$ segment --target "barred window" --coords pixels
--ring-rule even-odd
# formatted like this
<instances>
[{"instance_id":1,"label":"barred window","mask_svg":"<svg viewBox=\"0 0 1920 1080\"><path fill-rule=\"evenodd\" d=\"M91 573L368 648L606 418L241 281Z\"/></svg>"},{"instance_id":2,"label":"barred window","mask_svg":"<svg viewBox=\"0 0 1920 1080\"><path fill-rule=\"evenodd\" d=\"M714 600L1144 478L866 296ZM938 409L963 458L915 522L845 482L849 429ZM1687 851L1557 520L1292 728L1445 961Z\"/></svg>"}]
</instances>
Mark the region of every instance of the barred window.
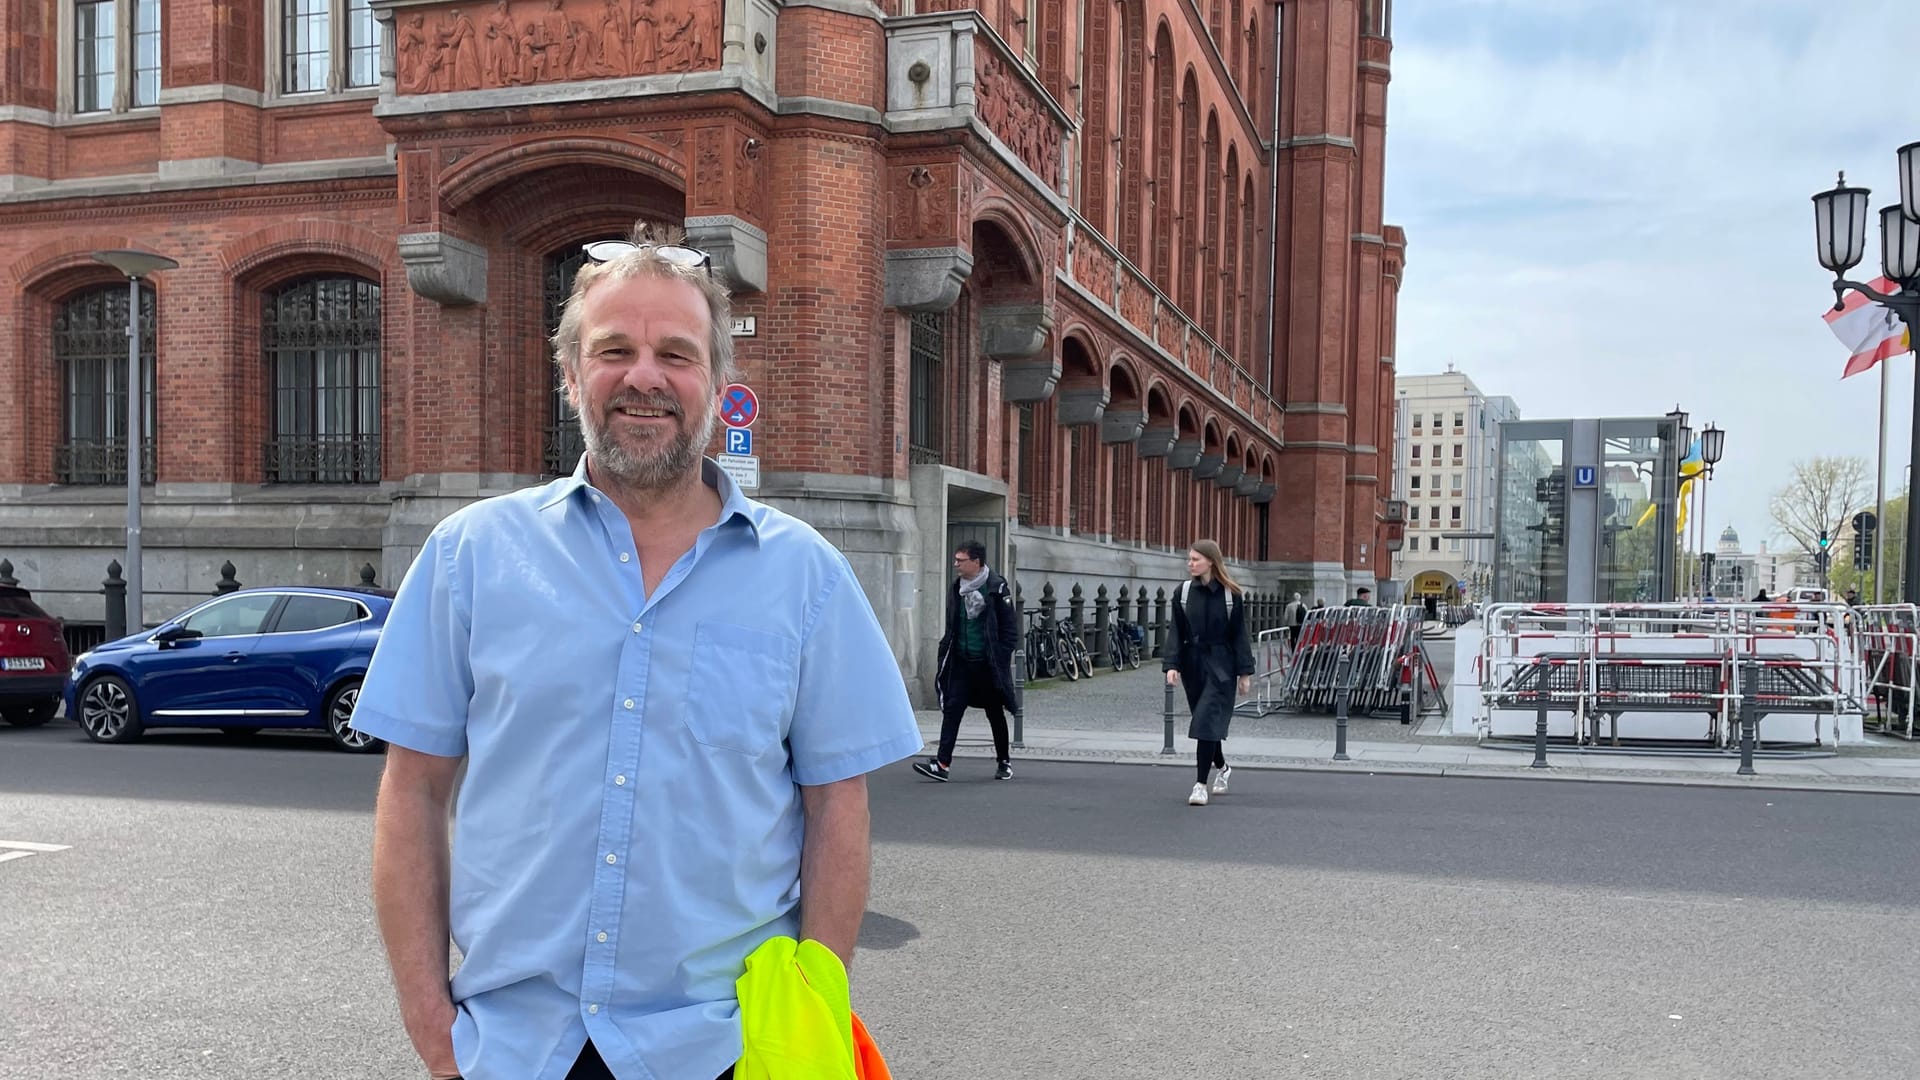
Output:
<instances>
[{"instance_id":1,"label":"barred window","mask_svg":"<svg viewBox=\"0 0 1920 1080\"><path fill-rule=\"evenodd\" d=\"M579 421L567 398L565 388L555 371L548 415L543 434L543 462L547 476L563 476L573 473L585 449ZM543 263L544 331L542 350L548 359L547 368L551 373L551 356L543 342L550 341L558 327L577 274L587 261L584 249L577 243L549 252Z\"/></svg>"},{"instance_id":2,"label":"barred window","mask_svg":"<svg viewBox=\"0 0 1920 1080\"><path fill-rule=\"evenodd\" d=\"M910 464L940 463L943 459L943 441L941 427L941 407L946 325L946 312L915 312L910 315L910 357L909 424Z\"/></svg>"},{"instance_id":3,"label":"barred window","mask_svg":"<svg viewBox=\"0 0 1920 1080\"><path fill-rule=\"evenodd\" d=\"M127 476L128 289L111 284L84 292L63 303L56 313L52 335L54 356L63 378L63 439L55 451L55 476L60 483L98 485L125 484ZM140 285L140 341L142 405L140 462L142 482L154 482L155 367L155 295L150 285Z\"/></svg>"},{"instance_id":4,"label":"barred window","mask_svg":"<svg viewBox=\"0 0 1920 1080\"><path fill-rule=\"evenodd\" d=\"M369 281L344 276L300 280L268 296L263 306L263 344L272 387L272 437L265 449L265 475L270 483L378 483L381 474L380 287Z\"/></svg>"},{"instance_id":5,"label":"barred window","mask_svg":"<svg viewBox=\"0 0 1920 1080\"><path fill-rule=\"evenodd\" d=\"M1034 405L1031 401L1018 404L1018 433L1019 441L1018 474L1019 492L1017 504L1017 515L1022 524L1032 524L1033 520L1035 490L1037 483L1034 438Z\"/></svg>"}]
</instances>

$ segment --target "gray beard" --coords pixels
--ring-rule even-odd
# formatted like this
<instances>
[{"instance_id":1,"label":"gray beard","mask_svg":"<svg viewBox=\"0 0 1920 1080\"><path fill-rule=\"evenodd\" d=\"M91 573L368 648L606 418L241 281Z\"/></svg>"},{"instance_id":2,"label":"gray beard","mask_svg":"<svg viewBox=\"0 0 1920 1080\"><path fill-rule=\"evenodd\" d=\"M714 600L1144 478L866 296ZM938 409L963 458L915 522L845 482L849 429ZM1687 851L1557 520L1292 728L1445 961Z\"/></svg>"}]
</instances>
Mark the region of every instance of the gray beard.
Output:
<instances>
[{"instance_id":1,"label":"gray beard","mask_svg":"<svg viewBox=\"0 0 1920 1080\"><path fill-rule=\"evenodd\" d=\"M661 491L685 481L689 475L696 475L704 448L710 440L717 418L715 410L708 408L695 428L683 428L661 447L638 449L610 436L605 412L596 418L584 412L580 414L583 440L595 470L596 478L634 491Z\"/></svg>"}]
</instances>

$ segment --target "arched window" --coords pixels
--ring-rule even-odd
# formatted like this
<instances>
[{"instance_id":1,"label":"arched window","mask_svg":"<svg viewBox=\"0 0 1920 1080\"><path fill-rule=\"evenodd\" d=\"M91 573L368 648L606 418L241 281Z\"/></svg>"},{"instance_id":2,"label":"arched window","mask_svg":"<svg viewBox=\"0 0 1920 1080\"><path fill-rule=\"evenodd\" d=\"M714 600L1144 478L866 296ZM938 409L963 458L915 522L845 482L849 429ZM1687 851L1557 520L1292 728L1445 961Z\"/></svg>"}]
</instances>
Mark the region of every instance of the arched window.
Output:
<instances>
[{"instance_id":1,"label":"arched window","mask_svg":"<svg viewBox=\"0 0 1920 1080\"><path fill-rule=\"evenodd\" d=\"M1251 89L1245 64L1246 42L1240 32L1242 24L1241 17L1242 11L1241 0L1231 0L1230 17L1226 27L1228 40L1222 42L1222 47L1227 50L1229 72L1236 85L1236 89L1244 100Z\"/></svg>"},{"instance_id":2,"label":"arched window","mask_svg":"<svg viewBox=\"0 0 1920 1080\"><path fill-rule=\"evenodd\" d=\"M1147 254L1143 248L1145 156L1146 91L1147 85L1144 33L1144 11L1140 0L1126 0L1121 6L1119 54L1121 66L1120 98L1122 105L1118 112L1121 181L1119 195L1121 211L1117 246L1137 268L1145 265Z\"/></svg>"},{"instance_id":3,"label":"arched window","mask_svg":"<svg viewBox=\"0 0 1920 1080\"><path fill-rule=\"evenodd\" d=\"M1084 216L1097 232L1111 240L1115 238L1114 222L1109 213L1116 171L1111 164L1113 158L1111 108L1109 88L1113 75L1111 64L1111 0L1091 0L1087 9L1085 23L1086 41L1083 77L1084 109L1082 142L1082 204Z\"/></svg>"},{"instance_id":4,"label":"arched window","mask_svg":"<svg viewBox=\"0 0 1920 1080\"><path fill-rule=\"evenodd\" d=\"M1202 279L1201 308L1194 319L1217 343L1220 339L1219 300L1222 285L1220 272L1223 265L1220 221L1222 173L1220 134L1216 113L1209 110L1204 149L1204 163L1198 178L1206 203L1200 234Z\"/></svg>"},{"instance_id":5,"label":"arched window","mask_svg":"<svg viewBox=\"0 0 1920 1080\"><path fill-rule=\"evenodd\" d=\"M52 338L54 357L63 381L63 438L55 453L55 477L61 483L98 485L125 484L127 476L128 290L124 285L107 285L81 293L61 304L55 315ZM151 286L140 285L140 339L142 411L140 458L142 483L154 482L155 415L155 295Z\"/></svg>"},{"instance_id":6,"label":"arched window","mask_svg":"<svg viewBox=\"0 0 1920 1080\"><path fill-rule=\"evenodd\" d=\"M585 449L578 419L567 399L566 391L557 371L552 370L551 355L545 344L557 329L567 301L571 294L575 277L586 261L584 249L577 243L562 247L548 254L543 261L543 304L545 332L541 351L547 357L552 386L548 412L543 431L542 455L544 471L549 476L563 476L573 473Z\"/></svg>"},{"instance_id":7,"label":"arched window","mask_svg":"<svg viewBox=\"0 0 1920 1080\"><path fill-rule=\"evenodd\" d=\"M1170 296L1174 294L1173 275L1173 227L1176 193L1174 185L1175 137L1175 117L1174 83L1176 58L1167 24L1163 21L1158 27L1154 49L1154 87L1153 108L1154 174L1151 200L1153 208L1152 275L1157 286Z\"/></svg>"},{"instance_id":8,"label":"arched window","mask_svg":"<svg viewBox=\"0 0 1920 1080\"><path fill-rule=\"evenodd\" d=\"M1256 251L1256 217L1255 188L1253 177L1250 171L1245 177L1242 189L1241 217L1242 233L1241 252L1242 276L1240 297L1243 305L1242 335L1235 351L1243 367L1250 371L1256 370L1252 354L1258 339L1256 319L1263 313L1253 299L1266 286L1263 278L1250 278L1261 273L1260 268L1264 260Z\"/></svg>"},{"instance_id":9,"label":"arched window","mask_svg":"<svg viewBox=\"0 0 1920 1080\"><path fill-rule=\"evenodd\" d=\"M316 277L296 281L266 296L262 309L262 340L271 388L271 436L265 450L264 474L269 483L372 484L381 479L381 289L372 281L351 277Z\"/></svg>"},{"instance_id":10,"label":"arched window","mask_svg":"<svg viewBox=\"0 0 1920 1080\"><path fill-rule=\"evenodd\" d=\"M1189 68L1185 74L1180 105L1181 120L1180 207L1180 249L1178 255L1180 296L1179 305L1195 322L1199 321L1199 285L1202 235L1199 192L1203 182L1200 172L1199 145L1199 94L1193 69Z\"/></svg>"},{"instance_id":11,"label":"arched window","mask_svg":"<svg viewBox=\"0 0 1920 1080\"><path fill-rule=\"evenodd\" d=\"M1224 205L1222 239L1224 251L1221 265L1223 329L1219 339L1221 347L1233 353L1236 360L1244 365L1246 358L1238 349L1240 296L1244 285L1241 266L1240 237L1239 161L1237 144L1229 148L1225 174L1221 182L1224 187Z\"/></svg>"}]
</instances>

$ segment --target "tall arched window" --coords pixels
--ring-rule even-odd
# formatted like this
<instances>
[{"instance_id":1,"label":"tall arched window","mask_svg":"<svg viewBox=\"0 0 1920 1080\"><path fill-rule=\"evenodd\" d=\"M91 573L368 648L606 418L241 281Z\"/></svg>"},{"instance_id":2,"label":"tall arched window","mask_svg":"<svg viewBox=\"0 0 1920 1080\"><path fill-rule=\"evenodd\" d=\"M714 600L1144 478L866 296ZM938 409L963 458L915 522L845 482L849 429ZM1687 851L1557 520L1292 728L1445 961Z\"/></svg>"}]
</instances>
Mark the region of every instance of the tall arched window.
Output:
<instances>
[{"instance_id":1,"label":"tall arched window","mask_svg":"<svg viewBox=\"0 0 1920 1080\"><path fill-rule=\"evenodd\" d=\"M1256 250L1256 217L1255 188L1253 177L1250 171L1243 180L1241 208L1241 256L1242 272L1240 297L1243 309L1241 338L1235 353L1248 371L1256 371L1252 355L1257 339L1256 320L1262 313L1253 298L1266 287L1264 277L1260 277L1263 258Z\"/></svg>"},{"instance_id":2,"label":"tall arched window","mask_svg":"<svg viewBox=\"0 0 1920 1080\"><path fill-rule=\"evenodd\" d=\"M1121 17L1119 51L1121 66L1120 99L1122 104L1117 121L1120 152L1120 237L1117 245L1136 267L1144 266L1147 256L1143 247L1145 156L1146 91L1147 83L1144 34L1144 11L1140 0L1126 0L1120 5Z\"/></svg>"},{"instance_id":3,"label":"tall arched window","mask_svg":"<svg viewBox=\"0 0 1920 1080\"><path fill-rule=\"evenodd\" d=\"M1154 80L1153 113L1154 170L1152 193L1153 214L1152 218L1153 238L1151 248L1153 278L1158 287L1170 296L1174 293L1173 276L1173 226L1176 195L1174 186L1175 134L1174 76L1176 60L1167 23L1162 21L1157 30L1153 54Z\"/></svg>"},{"instance_id":4,"label":"tall arched window","mask_svg":"<svg viewBox=\"0 0 1920 1080\"><path fill-rule=\"evenodd\" d=\"M1082 204L1084 217L1104 238L1115 239L1114 222L1109 213L1114 182L1111 109L1109 89L1113 76L1111 62L1112 0L1091 0L1087 7L1085 23L1085 66L1082 81L1084 89Z\"/></svg>"},{"instance_id":5,"label":"tall arched window","mask_svg":"<svg viewBox=\"0 0 1920 1080\"><path fill-rule=\"evenodd\" d=\"M552 386L547 417L543 432L542 455L545 474L551 476L563 476L573 473L585 449L578 418L567 399L566 391L557 372L551 371L551 353L545 344L557 329L567 301L571 294L575 277L587 259L580 244L570 244L549 253L543 260L543 294L544 334L541 351L547 357Z\"/></svg>"},{"instance_id":6,"label":"tall arched window","mask_svg":"<svg viewBox=\"0 0 1920 1080\"><path fill-rule=\"evenodd\" d=\"M1221 43L1227 53L1230 76L1236 84L1236 89L1244 100L1250 88L1245 65L1246 42L1241 33L1242 22L1241 17L1242 11L1241 0L1231 0L1229 20L1226 25L1227 40Z\"/></svg>"},{"instance_id":7,"label":"tall arched window","mask_svg":"<svg viewBox=\"0 0 1920 1080\"><path fill-rule=\"evenodd\" d=\"M1184 76L1181 99L1180 230L1180 249L1177 256L1179 269L1180 306L1195 322L1199 321L1199 285L1202 235L1199 191L1203 181L1200 171L1199 146L1199 94L1194 71L1190 66Z\"/></svg>"},{"instance_id":8,"label":"tall arched window","mask_svg":"<svg viewBox=\"0 0 1920 1080\"><path fill-rule=\"evenodd\" d=\"M1221 163L1220 134L1216 112L1209 110L1204 149L1204 163L1198 177L1206 203L1200 234L1202 281L1201 309L1194 320L1217 342L1220 338L1219 305L1222 259L1220 218L1221 206Z\"/></svg>"},{"instance_id":9,"label":"tall arched window","mask_svg":"<svg viewBox=\"0 0 1920 1080\"><path fill-rule=\"evenodd\" d=\"M1240 251L1239 163L1237 145L1229 147L1225 174L1220 182L1224 187L1223 227L1221 233L1224 251L1221 266L1222 292L1222 331L1219 340L1222 347L1234 353L1235 359L1244 365L1246 357L1238 351L1239 299L1243 285Z\"/></svg>"},{"instance_id":10,"label":"tall arched window","mask_svg":"<svg viewBox=\"0 0 1920 1080\"><path fill-rule=\"evenodd\" d=\"M128 288L111 284L83 292L62 303L55 314L52 338L54 357L63 381L63 438L55 452L55 476L60 483L97 485L124 484L127 478ZM155 295L151 286L140 285L140 340L142 407L140 459L142 483L154 482L155 414Z\"/></svg>"},{"instance_id":11,"label":"tall arched window","mask_svg":"<svg viewBox=\"0 0 1920 1080\"><path fill-rule=\"evenodd\" d=\"M265 449L264 476L275 483L372 484L381 479L381 288L373 282L355 277L316 277L297 281L268 295L262 306L262 339L271 387L271 436Z\"/></svg>"}]
</instances>

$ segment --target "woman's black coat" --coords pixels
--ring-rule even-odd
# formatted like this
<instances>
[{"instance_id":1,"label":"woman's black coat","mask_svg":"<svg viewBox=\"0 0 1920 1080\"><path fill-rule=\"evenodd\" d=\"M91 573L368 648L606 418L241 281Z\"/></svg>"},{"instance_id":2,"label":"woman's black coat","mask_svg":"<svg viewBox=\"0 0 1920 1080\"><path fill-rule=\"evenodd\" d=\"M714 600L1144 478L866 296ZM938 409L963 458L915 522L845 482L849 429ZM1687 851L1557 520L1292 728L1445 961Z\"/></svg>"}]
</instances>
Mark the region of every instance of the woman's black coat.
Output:
<instances>
[{"instance_id":1,"label":"woman's black coat","mask_svg":"<svg viewBox=\"0 0 1920 1080\"><path fill-rule=\"evenodd\" d=\"M1247 605L1245 596L1236 597L1228 609L1226 589L1205 587L1196 577L1186 589L1186 603L1178 602L1179 586L1171 612L1170 633L1163 651L1163 669L1179 671L1192 714L1188 737L1199 740L1226 740L1233 713L1237 677L1254 675L1255 667L1246 620Z\"/></svg>"}]
</instances>

